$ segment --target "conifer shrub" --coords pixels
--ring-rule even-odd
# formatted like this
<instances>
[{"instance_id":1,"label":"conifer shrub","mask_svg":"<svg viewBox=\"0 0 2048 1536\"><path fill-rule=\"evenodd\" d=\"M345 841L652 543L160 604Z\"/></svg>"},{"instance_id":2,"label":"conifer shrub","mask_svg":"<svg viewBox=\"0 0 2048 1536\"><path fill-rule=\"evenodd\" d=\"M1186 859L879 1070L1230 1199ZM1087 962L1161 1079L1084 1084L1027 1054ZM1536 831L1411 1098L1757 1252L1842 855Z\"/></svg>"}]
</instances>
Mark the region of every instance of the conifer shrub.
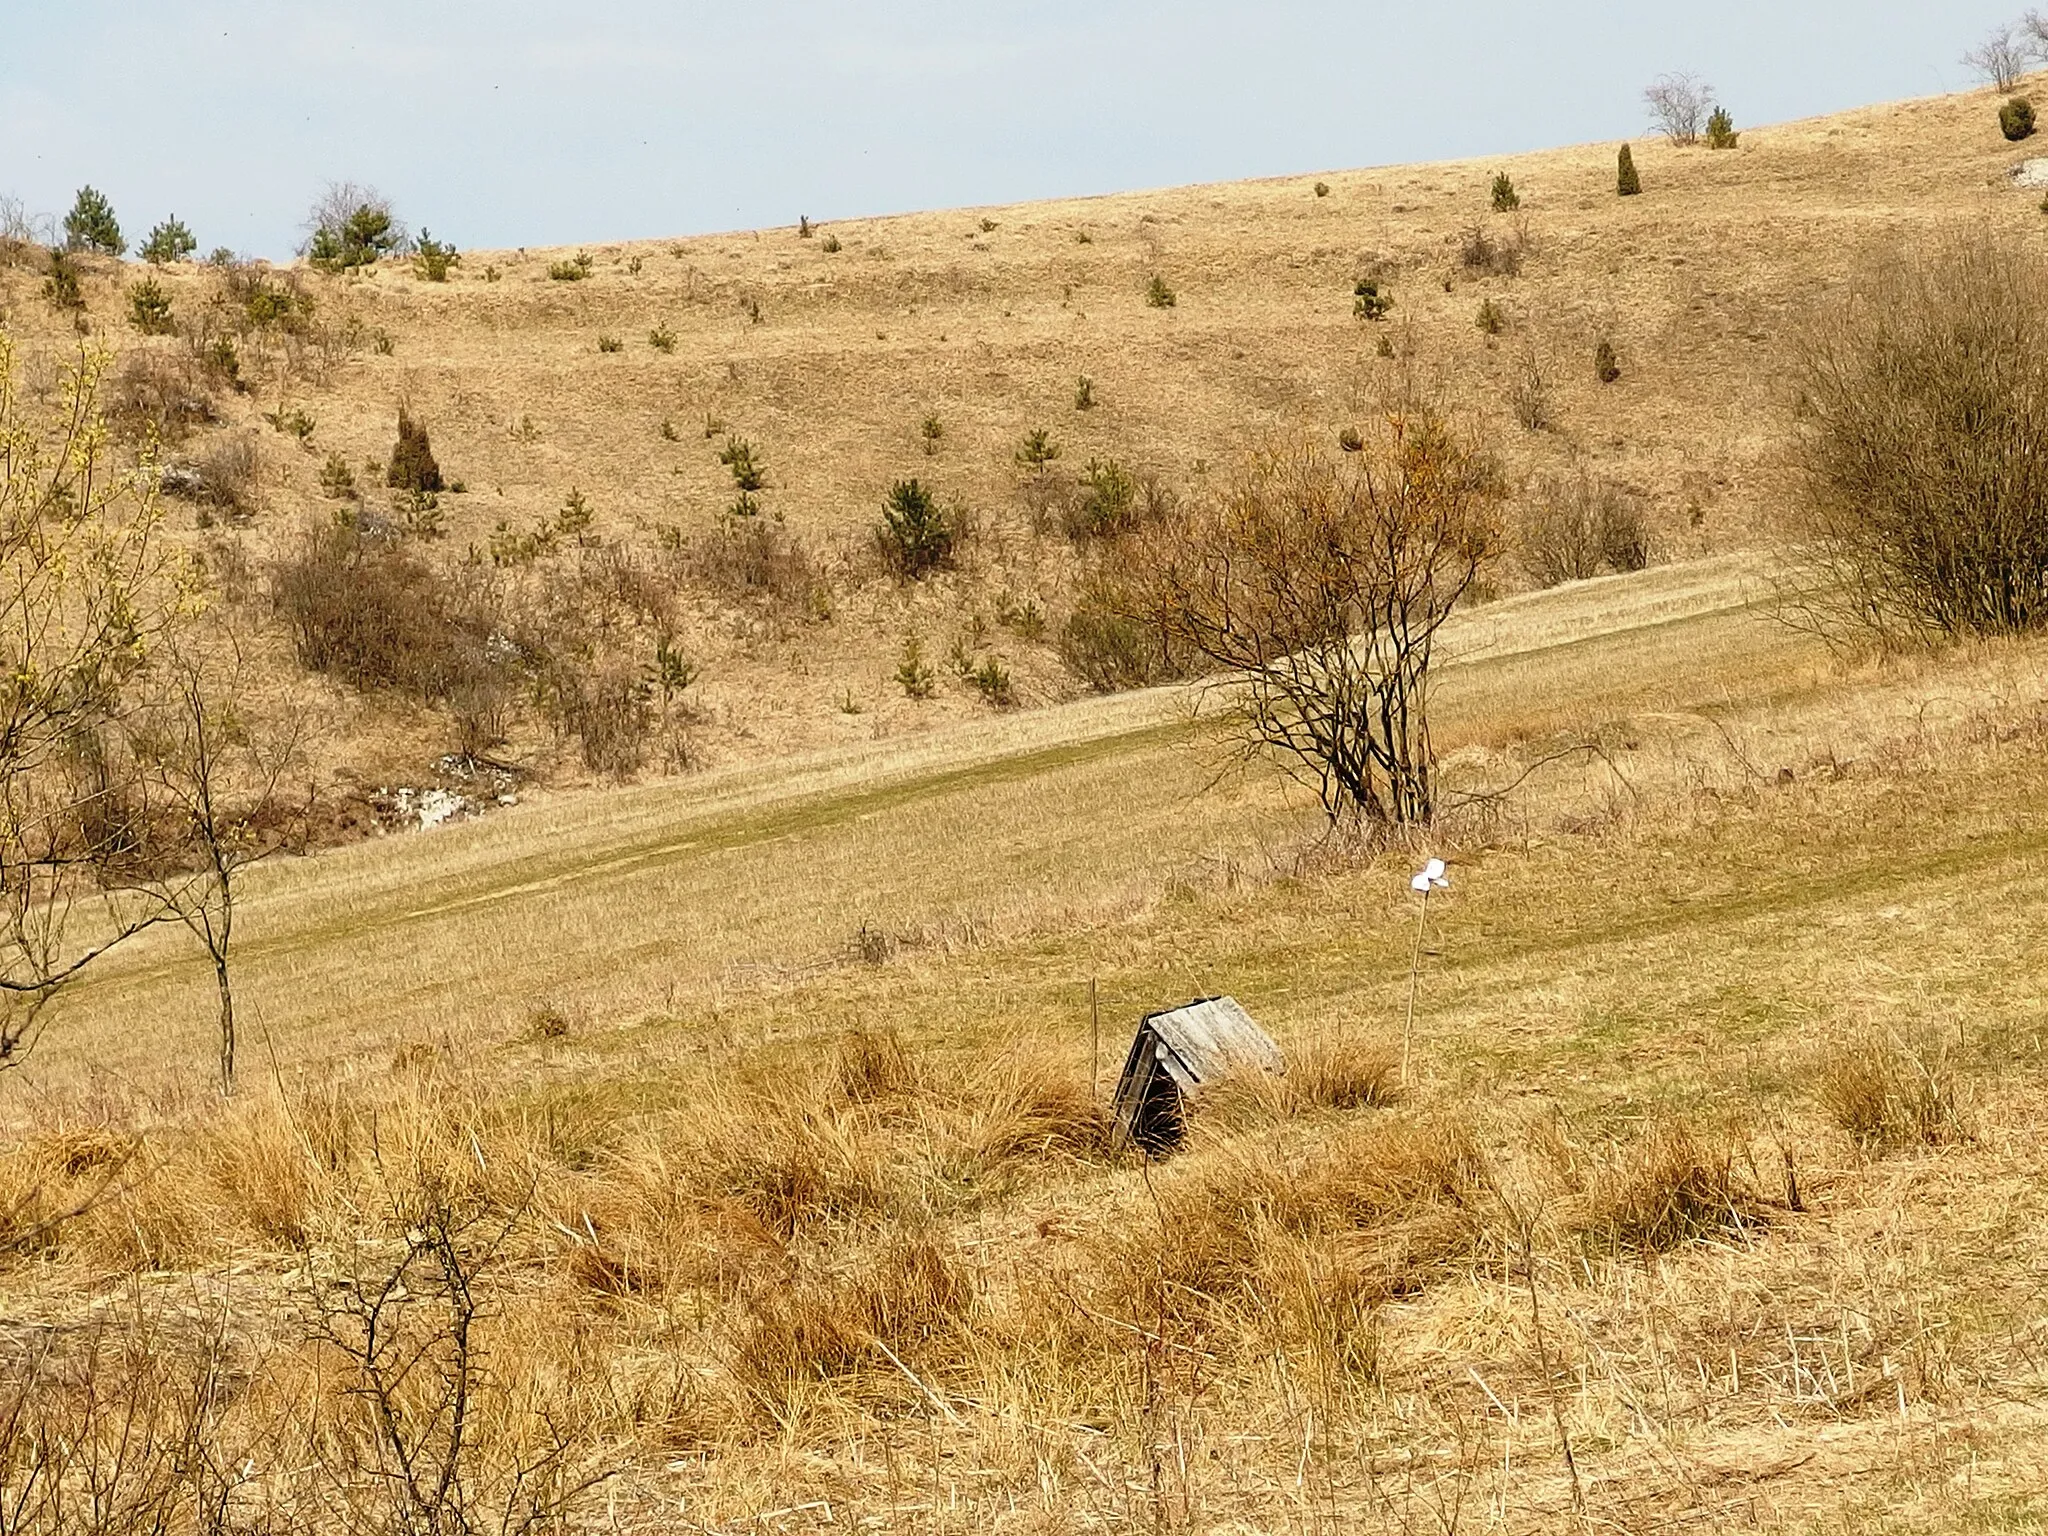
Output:
<instances>
[{"instance_id":1,"label":"conifer shrub","mask_svg":"<svg viewBox=\"0 0 2048 1536\"><path fill-rule=\"evenodd\" d=\"M755 458L755 451L750 441L729 435L719 455L719 462L729 469L736 489L743 494L750 494L765 489L765 467Z\"/></svg>"},{"instance_id":2,"label":"conifer shrub","mask_svg":"<svg viewBox=\"0 0 2048 1536\"><path fill-rule=\"evenodd\" d=\"M1354 315L1361 320L1376 322L1384 318L1390 311L1394 303L1391 293L1384 290L1379 282L1373 279L1361 279L1354 287Z\"/></svg>"},{"instance_id":3,"label":"conifer shrub","mask_svg":"<svg viewBox=\"0 0 2048 1536\"><path fill-rule=\"evenodd\" d=\"M447 281L450 270L460 263L460 254L453 245L434 240L423 226L414 245L413 268L415 276L421 280L440 283Z\"/></svg>"},{"instance_id":4,"label":"conifer shrub","mask_svg":"<svg viewBox=\"0 0 2048 1536\"><path fill-rule=\"evenodd\" d=\"M958 534L958 517L942 508L935 494L914 478L896 483L888 494L876 535L884 561L901 576L916 580L951 562Z\"/></svg>"},{"instance_id":5,"label":"conifer shrub","mask_svg":"<svg viewBox=\"0 0 2048 1536\"><path fill-rule=\"evenodd\" d=\"M353 471L344 456L336 452L329 452L320 472L319 483L323 494L331 499L346 499L355 496L357 486Z\"/></svg>"},{"instance_id":6,"label":"conifer shrub","mask_svg":"<svg viewBox=\"0 0 2048 1536\"><path fill-rule=\"evenodd\" d=\"M1329 184L1323 181L1319 181L1314 184L1314 195L1319 199L1328 197L1331 190Z\"/></svg>"},{"instance_id":7,"label":"conifer shrub","mask_svg":"<svg viewBox=\"0 0 2048 1536\"><path fill-rule=\"evenodd\" d=\"M1634 163L1631 147L1625 143L1618 153L1617 192L1620 197L1640 196L1642 190L1640 179Z\"/></svg>"},{"instance_id":8,"label":"conifer shrub","mask_svg":"<svg viewBox=\"0 0 2048 1536\"><path fill-rule=\"evenodd\" d=\"M128 293L131 324L144 335L164 335L175 333L172 301L159 282L152 277L143 279L131 286Z\"/></svg>"},{"instance_id":9,"label":"conifer shrub","mask_svg":"<svg viewBox=\"0 0 2048 1536\"><path fill-rule=\"evenodd\" d=\"M1092 409L1095 403L1093 380L1084 374L1078 377L1075 395L1075 408L1079 411L1086 411Z\"/></svg>"},{"instance_id":10,"label":"conifer shrub","mask_svg":"<svg viewBox=\"0 0 2048 1536\"><path fill-rule=\"evenodd\" d=\"M2002 133L2008 141L2019 142L2031 136L2035 130L2035 111L2030 101L2025 98L2015 96L2003 103L1999 110L1999 120Z\"/></svg>"},{"instance_id":11,"label":"conifer shrub","mask_svg":"<svg viewBox=\"0 0 2048 1536\"><path fill-rule=\"evenodd\" d=\"M1503 171L1494 178L1491 189L1491 206L1495 212L1503 213L1516 211L1520 206L1521 201L1510 176Z\"/></svg>"},{"instance_id":12,"label":"conifer shrub","mask_svg":"<svg viewBox=\"0 0 2048 1536\"><path fill-rule=\"evenodd\" d=\"M342 183L329 188L309 216L310 233L304 250L308 260L317 271L340 272L371 266L386 256L402 252L408 238L388 199L368 188Z\"/></svg>"},{"instance_id":13,"label":"conifer shrub","mask_svg":"<svg viewBox=\"0 0 2048 1536\"><path fill-rule=\"evenodd\" d=\"M894 676L906 696L914 700L930 699L935 691L935 676L923 655L922 642L914 635L907 635L903 642Z\"/></svg>"},{"instance_id":14,"label":"conifer shrub","mask_svg":"<svg viewBox=\"0 0 2048 1536\"><path fill-rule=\"evenodd\" d=\"M1160 274L1154 273L1149 282L1146 291L1146 302L1151 307L1164 309L1175 307L1177 303L1177 295Z\"/></svg>"},{"instance_id":15,"label":"conifer shrub","mask_svg":"<svg viewBox=\"0 0 2048 1536\"><path fill-rule=\"evenodd\" d=\"M1734 127L1732 117L1724 107L1716 106L1708 119L1706 130L1706 141L1708 148L1716 150L1731 150L1738 147L1739 135Z\"/></svg>"},{"instance_id":16,"label":"conifer shrub","mask_svg":"<svg viewBox=\"0 0 2048 1536\"><path fill-rule=\"evenodd\" d=\"M969 680L986 701L997 709L1012 707L1016 701L1013 682L1009 669L994 654L985 657L970 675Z\"/></svg>"},{"instance_id":17,"label":"conifer shrub","mask_svg":"<svg viewBox=\"0 0 2048 1536\"><path fill-rule=\"evenodd\" d=\"M402 406L398 412L397 438L386 473L386 486L395 489L438 493L445 488L441 473L432 451L427 429L412 418Z\"/></svg>"},{"instance_id":18,"label":"conifer shrub","mask_svg":"<svg viewBox=\"0 0 2048 1536\"><path fill-rule=\"evenodd\" d=\"M1068 504L1063 517L1063 530L1075 542L1115 538L1136 528L1140 522L1140 486L1136 477L1117 460L1091 460L1083 474L1081 492Z\"/></svg>"},{"instance_id":19,"label":"conifer shrub","mask_svg":"<svg viewBox=\"0 0 2048 1536\"><path fill-rule=\"evenodd\" d=\"M575 257L556 261L550 264L547 270L548 278L553 281L564 282L582 281L591 275L593 264L592 259L586 252L579 252Z\"/></svg>"},{"instance_id":20,"label":"conifer shrub","mask_svg":"<svg viewBox=\"0 0 2048 1536\"><path fill-rule=\"evenodd\" d=\"M102 193L87 184L78 193L73 207L64 220L65 245L68 249L92 251L111 256L120 256L126 249L126 243L110 202Z\"/></svg>"},{"instance_id":21,"label":"conifer shrub","mask_svg":"<svg viewBox=\"0 0 2048 1536\"><path fill-rule=\"evenodd\" d=\"M1507 329L1507 321L1504 311L1490 296L1482 302L1475 321L1477 328L1489 336L1498 336Z\"/></svg>"},{"instance_id":22,"label":"conifer shrub","mask_svg":"<svg viewBox=\"0 0 2048 1536\"><path fill-rule=\"evenodd\" d=\"M615 354L623 351L624 343L621 338L601 333L597 340L597 349L600 353L609 354Z\"/></svg>"},{"instance_id":23,"label":"conifer shrub","mask_svg":"<svg viewBox=\"0 0 2048 1536\"><path fill-rule=\"evenodd\" d=\"M49 254L45 277L42 287L43 298L61 313L81 313L86 309L86 303L77 267L62 249L52 249Z\"/></svg>"},{"instance_id":24,"label":"conifer shrub","mask_svg":"<svg viewBox=\"0 0 2048 1536\"><path fill-rule=\"evenodd\" d=\"M672 354L677 344L677 338L674 332L665 325L658 325L649 332L648 339L650 346L664 354Z\"/></svg>"},{"instance_id":25,"label":"conifer shrub","mask_svg":"<svg viewBox=\"0 0 2048 1536\"><path fill-rule=\"evenodd\" d=\"M173 216L154 226L137 253L151 265L161 266L186 259L197 251L196 239L182 220Z\"/></svg>"},{"instance_id":26,"label":"conifer shrub","mask_svg":"<svg viewBox=\"0 0 2048 1536\"><path fill-rule=\"evenodd\" d=\"M936 414L930 414L923 421L920 427L920 432L926 457L936 456L941 442L945 434L944 423Z\"/></svg>"}]
</instances>

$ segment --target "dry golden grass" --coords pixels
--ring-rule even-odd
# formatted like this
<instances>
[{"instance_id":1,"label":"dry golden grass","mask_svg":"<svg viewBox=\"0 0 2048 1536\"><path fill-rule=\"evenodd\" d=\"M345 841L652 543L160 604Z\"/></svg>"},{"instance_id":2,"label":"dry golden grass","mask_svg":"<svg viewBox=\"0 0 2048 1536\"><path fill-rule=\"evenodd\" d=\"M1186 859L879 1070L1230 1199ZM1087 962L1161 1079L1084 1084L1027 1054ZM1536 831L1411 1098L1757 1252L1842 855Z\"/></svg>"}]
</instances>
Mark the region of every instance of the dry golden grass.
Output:
<instances>
[{"instance_id":1,"label":"dry golden grass","mask_svg":"<svg viewBox=\"0 0 2048 1536\"><path fill-rule=\"evenodd\" d=\"M397 1338L447 1360L447 1295L422 1244L444 1229L477 1294L478 1386L463 1482L477 1509L557 1486L579 1522L621 1531L976 1530L2031 1530L2048 1518L2043 992L2038 930L2048 907L2048 652L2013 643L1891 663L1838 659L1771 620L1767 561L1728 554L1493 603L1459 620L1438 695L1449 782L1473 797L1443 833L1453 886L1429 907L1409 1086L1391 1084L1416 929L1406 856L1316 842L1300 801L1259 771L1221 780L1217 742L1172 691L960 723L910 741L830 740L794 707L786 737L819 749L259 868L243 909L244 1091L224 1104L206 1087L210 977L169 941L127 948L64 999L0 1108L0 1433L9 1448L115 1444L78 1383L151 1427L133 1446L185 1444L184 1403L218 1403L204 1436L252 1527L398 1529L351 1309L400 1274ZM1163 210L1133 235L1084 207L1098 243L1076 248L1051 211L997 215L982 287L922 257L905 220L883 261L851 230L841 257L707 240L556 292L526 263L443 295L386 273L357 285L472 470L627 455L628 380L559 400L537 445L485 432L506 391L557 376L574 334L695 261L706 302L676 317L678 378L716 343L742 366L701 398L800 420L817 377L859 403L877 361L844 312L887 304L902 379L945 328L1056 262L1158 257L1183 296L1170 347L1125 315L1089 428L1189 418L1187 452L1232 409L1283 417L1329 366L1313 330L1261 408L1167 367L1199 338L1277 370L1280 300L1330 273L1248 280L1250 255L1378 201L1336 176L1329 209L1284 183L1114 204ZM1652 479L1681 460L1738 467L1719 509L1763 505L1768 443L1689 395L1748 377L1728 294L1793 305L1859 222L1955 216L1990 198L1991 149L1928 149L1982 125L1977 101L1927 103L1746 137L1738 157L1644 153L1644 210L1559 191L1528 283L1606 272L1653 337L1623 459ZM1180 1156L1148 1166L1112 1145L1102 1100L1131 1023L1145 1009L1227 990L1287 1049L1290 1072L1212 1096ZM958 436L994 459L1027 384L990 378L1008 356L1059 365L1063 321L1014 301ZM118 1491L184 1530L202 1505L189 1460L144 1454ZM790 467L791 520L840 516L807 440L752 426ZM880 404L816 427L840 466L890 463ZM852 667L916 605L958 599L885 591L832 640ZM722 260L760 285L762 325L712 313ZM431 1365L399 1397L408 1443L439 1444ZM1514 167L1539 194L1597 158L1574 150ZM1416 189L1416 246L1463 205ZM340 402L399 377L378 359L333 386ZM747 664L794 669L814 635ZM856 273L801 296L826 259Z\"/></svg>"}]
</instances>

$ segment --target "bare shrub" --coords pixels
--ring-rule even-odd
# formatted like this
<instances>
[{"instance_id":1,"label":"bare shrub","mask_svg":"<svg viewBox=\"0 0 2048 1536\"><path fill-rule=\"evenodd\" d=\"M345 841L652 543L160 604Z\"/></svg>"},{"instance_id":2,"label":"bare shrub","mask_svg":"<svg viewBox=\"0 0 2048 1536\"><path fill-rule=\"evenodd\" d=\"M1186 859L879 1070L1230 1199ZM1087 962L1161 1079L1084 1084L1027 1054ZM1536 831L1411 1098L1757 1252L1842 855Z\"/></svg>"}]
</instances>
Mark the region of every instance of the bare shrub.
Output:
<instances>
[{"instance_id":1,"label":"bare shrub","mask_svg":"<svg viewBox=\"0 0 2048 1536\"><path fill-rule=\"evenodd\" d=\"M1863 1151L1879 1153L1911 1147L1952 1145L1971 1139L1959 1108L1955 1076L1941 1047L1914 1050L1895 1042L1865 1041L1832 1049L1821 1061L1816 1080L1816 1096L1829 1116Z\"/></svg>"},{"instance_id":2,"label":"bare shrub","mask_svg":"<svg viewBox=\"0 0 2048 1536\"><path fill-rule=\"evenodd\" d=\"M1084 579L1074 610L1060 629L1057 649L1064 664L1099 693L1113 693L1178 680L1194 674L1194 659L1176 646L1173 637L1147 618L1126 611L1112 585L1096 574Z\"/></svg>"},{"instance_id":3,"label":"bare shrub","mask_svg":"<svg viewBox=\"0 0 2048 1536\"><path fill-rule=\"evenodd\" d=\"M682 564L688 575L699 584L727 598L759 601L789 612L813 612L824 599L824 579L815 561L801 541L777 518L724 516L708 536L692 539L683 547Z\"/></svg>"},{"instance_id":4,"label":"bare shrub","mask_svg":"<svg viewBox=\"0 0 2048 1536\"><path fill-rule=\"evenodd\" d=\"M185 482L186 493L206 506L220 510L231 522L246 523L258 511L261 474L261 454L255 442L245 433L229 433L211 442L191 467L189 482Z\"/></svg>"},{"instance_id":5,"label":"bare shrub","mask_svg":"<svg viewBox=\"0 0 2048 1536\"><path fill-rule=\"evenodd\" d=\"M1802 474L1798 517L1808 559L1807 579L1793 599L1808 618L1831 633L1862 632L1893 641L2023 632L2048 622L2048 459L2035 450L2048 428L2048 276L2028 252L1985 231L1902 254L1882 253L1862 269L1847 295L1810 326L1799 351L1798 466Z\"/></svg>"},{"instance_id":6,"label":"bare shrub","mask_svg":"<svg viewBox=\"0 0 2048 1536\"><path fill-rule=\"evenodd\" d=\"M1571 475L1548 477L1524 500L1517 528L1516 555L1528 578L1541 588L1590 577L1604 570L1631 571L1646 567L1650 552L1644 514L1639 499L1619 484L1593 475L1582 467Z\"/></svg>"},{"instance_id":7,"label":"bare shrub","mask_svg":"<svg viewBox=\"0 0 2048 1536\"><path fill-rule=\"evenodd\" d=\"M1521 273L1529 244L1525 228L1518 223L1507 236L1497 239L1483 226L1474 225L1468 229L1460 247L1460 262L1467 274L1514 278Z\"/></svg>"},{"instance_id":8,"label":"bare shrub","mask_svg":"<svg viewBox=\"0 0 2048 1536\"><path fill-rule=\"evenodd\" d=\"M301 664L363 689L392 688L426 700L441 700L488 667L489 622L469 593L413 555L395 535L363 527L351 519L307 528L271 571L270 597L293 640Z\"/></svg>"},{"instance_id":9,"label":"bare shrub","mask_svg":"<svg viewBox=\"0 0 2048 1536\"><path fill-rule=\"evenodd\" d=\"M129 440L175 444L183 441L194 428L216 421L216 398L210 381L188 352L154 347L132 350L123 359L108 391L108 417L115 429Z\"/></svg>"},{"instance_id":10,"label":"bare shrub","mask_svg":"<svg viewBox=\"0 0 2048 1536\"><path fill-rule=\"evenodd\" d=\"M1679 72L1661 76L1644 91L1644 99L1650 111L1652 125L1674 145L1690 147L1698 143L1714 103L1712 86L1690 73Z\"/></svg>"},{"instance_id":11,"label":"bare shrub","mask_svg":"<svg viewBox=\"0 0 2048 1536\"><path fill-rule=\"evenodd\" d=\"M1134 550L1112 589L1118 612L1148 624L1182 654L1203 659L1243 684L1230 698L1239 739L1248 754L1275 754L1315 790L1332 822L1353 817L1374 825L1427 823L1435 813L1434 756L1428 725L1430 666L1436 633L1500 543L1496 512L1505 491L1493 460L1464 446L1429 406L1412 406L1387 417L1370 446L1335 463L1314 444L1262 457L1224 499L1150 528L1124 542Z\"/></svg>"},{"instance_id":12,"label":"bare shrub","mask_svg":"<svg viewBox=\"0 0 2048 1536\"><path fill-rule=\"evenodd\" d=\"M1982 42L1964 53L1960 61L1974 73L2001 92L2010 93L2025 73L2029 59L2028 46L2011 26L2001 26L1990 32ZM2035 19L2031 15L2027 26L2031 32Z\"/></svg>"}]
</instances>

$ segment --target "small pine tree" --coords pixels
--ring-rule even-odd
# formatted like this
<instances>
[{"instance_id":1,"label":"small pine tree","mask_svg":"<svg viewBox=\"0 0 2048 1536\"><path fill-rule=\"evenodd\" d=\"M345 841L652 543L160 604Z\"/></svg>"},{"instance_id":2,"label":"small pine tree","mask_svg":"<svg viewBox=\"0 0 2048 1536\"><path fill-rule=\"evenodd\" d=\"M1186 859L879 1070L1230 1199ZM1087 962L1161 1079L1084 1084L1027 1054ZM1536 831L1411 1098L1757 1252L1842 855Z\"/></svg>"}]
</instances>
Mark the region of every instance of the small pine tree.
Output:
<instances>
[{"instance_id":1,"label":"small pine tree","mask_svg":"<svg viewBox=\"0 0 2048 1536\"><path fill-rule=\"evenodd\" d=\"M895 677L908 698L922 700L932 697L935 686L934 674L924 660L921 643L915 635L905 637Z\"/></svg>"},{"instance_id":2,"label":"small pine tree","mask_svg":"<svg viewBox=\"0 0 2048 1536\"><path fill-rule=\"evenodd\" d=\"M442 476L431 449L428 431L411 418L407 410L401 406L398 414L397 441L391 456L386 477L386 485L396 489L437 493L445 488Z\"/></svg>"},{"instance_id":3,"label":"small pine tree","mask_svg":"<svg viewBox=\"0 0 2048 1536\"><path fill-rule=\"evenodd\" d=\"M729 436L718 460L730 469L737 491L747 495L765 488L765 467L755 460L753 447L748 440Z\"/></svg>"},{"instance_id":4,"label":"small pine tree","mask_svg":"<svg viewBox=\"0 0 2048 1536\"><path fill-rule=\"evenodd\" d=\"M1640 196L1642 188L1629 145L1624 144L1619 151L1617 189L1619 197Z\"/></svg>"},{"instance_id":5,"label":"small pine tree","mask_svg":"<svg viewBox=\"0 0 2048 1536\"><path fill-rule=\"evenodd\" d=\"M901 574L915 580L949 561L956 538L956 522L940 506L935 495L915 478L895 483L887 498L877 536L886 560Z\"/></svg>"},{"instance_id":6,"label":"small pine tree","mask_svg":"<svg viewBox=\"0 0 2048 1536\"><path fill-rule=\"evenodd\" d=\"M1724 107L1717 106L1709 117L1706 132L1706 141L1709 148L1714 150L1735 149L1738 144L1739 136L1734 127L1732 117Z\"/></svg>"},{"instance_id":7,"label":"small pine tree","mask_svg":"<svg viewBox=\"0 0 2048 1536\"><path fill-rule=\"evenodd\" d=\"M415 243L413 266L415 276L425 281L446 283L450 269L460 263L459 251L450 243L437 242L423 226Z\"/></svg>"},{"instance_id":8,"label":"small pine tree","mask_svg":"<svg viewBox=\"0 0 2048 1536\"><path fill-rule=\"evenodd\" d=\"M1075 408L1079 411L1086 411L1092 409L1095 403L1093 380L1084 374L1078 378L1075 396Z\"/></svg>"},{"instance_id":9,"label":"small pine tree","mask_svg":"<svg viewBox=\"0 0 2048 1536\"><path fill-rule=\"evenodd\" d=\"M1491 205L1495 212L1512 212L1520 208L1520 198L1509 175L1503 171L1494 178L1491 191Z\"/></svg>"},{"instance_id":10,"label":"small pine tree","mask_svg":"<svg viewBox=\"0 0 2048 1536\"><path fill-rule=\"evenodd\" d=\"M556 513L555 522L556 531L566 537L572 537L581 543L593 520L594 512L588 500L579 489L573 487L563 505Z\"/></svg>"},{"instance_id":11,"label":"small pine tree","mask_svg":"<svg viewBox=\"0 0 2048 1536\"><path fill-rule=\"evenodd\" d=\"M52 250L42 291L46 300L60 312L81 312L87 307L76 267L62 250Z\"/></svg>"},{"instance_id":12,"label":"small pine tree","mask_svg":"<svg viewBox=\"0 0 2048 1536\"><path fill-rule=\"evenodd\" d=\"M1475 323L1478 329L1490 336L1497 336L1503 333L1507 327L1506 315L1490 296L1483 301L1476 318Z\"/></svg>"},{"instance_id":13,"label":"small pine tree","mask_svg":"<svg viewBox=\"0 0 2048 1536\"><path fill-rule=\"evenodd\" d=\"M1621 373L1614 347L1609 340L1603 339L1597 344L1594 359L1596 376L1602 384L1610 384L1620 379Z\"/></svg>"},{"instance_id":14,"label":"small pine tree","mask_svg":"<svg viewBox=\"0 0 2048 1536\"><path fill-rule=\"evenodd\" d=\"M144 278L129 289L130 319L136 329L146 335L172 334L175 330L170 297L154 278Z\"/></svg>"},{"instance_id":15,"label":"small pine tree","mask_svg":"<svg viewBox=\"0 0 2048 1536\"><path fill-rule=\"evenodd\" d=\"M1045 429L1034 429L1026 434L1016 454L1016 460L1019 465L1033 471L1038 478L1043 479L1050 464L1060 457L1062 450Z\"/></svg>"},{"instance_id":16,"label":"small pine tree","mask_svg":"<svg viewBox=\"0 0 2048 1536\"><path fill-rule=\"evenodd\" d=\"M197 242L189 228L174 215L155 226L139 249L139 254L152 265L161 266L188 258L197 251Z\"/></svg>"},{"instance_id":17,"label":"small pine tree","mask_svg":"<svg viewBox=\"0 0 2048 1536\"><path fill-rule=\"evenodd\" d=\"M64 220L65 244L71 250L90 250L113 256L120 256L127 247L109 199L88 184L79 191L73 208Z\"/></svg>"},{"instance_id":18,"label":"small pine tree","mask_svg":"<svg viewBox=\"0 0 2048 1536\"><path fill-rule=\"evenodd\" d=\"M926 456L935 456L945 433L943 422L935 413L925 418L920 429Z\"/></svg>"},{"instance_id":19,"label":"small pine tree","mask_svg":"<svg viewBox=\"0 0 2048 1536\"><path fill-rule=\"evenodd\" d=\"M1155 273L1151 278L1147 288L1146 301L1149 306L1156 308L1168 308L1175 307L1177 303L1177 294L1165 281L1161 275Z\"/></svg>"},{"instance_id":20,"label":"small pine tree","mask_svg":"<svg viewBox=\"0 0 2048 1536\"><path fill-rule=\"evenodd\" d=\"M1376 280L1362 279L1354 287L1354 315L1359 319L1376 322L1384 318L1393 306L1394 302L1390 293L1385 292Z\"/></svg>"},{"instance_id":21,"label":"small pine tree","mask_svg":"<svg viewBox=\"0 0 2048 1536\"><path fill-rule=\"evenodd\" d=\"M2025 98L2014 96L2001 105L1999 113L2000 126L2004 137L2011 142L2019 142L2031 136L2035 130L2035 111L2030 101Z\"/></svg>"}]
</instances>

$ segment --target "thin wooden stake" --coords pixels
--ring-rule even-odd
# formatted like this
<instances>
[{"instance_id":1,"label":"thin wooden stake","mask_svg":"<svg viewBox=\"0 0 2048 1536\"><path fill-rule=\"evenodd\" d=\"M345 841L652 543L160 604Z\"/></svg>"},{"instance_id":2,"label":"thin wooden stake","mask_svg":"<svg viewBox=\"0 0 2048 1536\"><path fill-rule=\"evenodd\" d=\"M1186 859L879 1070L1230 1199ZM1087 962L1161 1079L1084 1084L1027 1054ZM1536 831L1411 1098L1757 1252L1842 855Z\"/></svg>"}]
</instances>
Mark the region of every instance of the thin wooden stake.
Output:
<instances>
[{"instance_id":1,"label":"thin wooden stake","mask_svg":"<svg viewBox=\"0 0 2048 1536\"><path fill-rule=\"evenodd\" d=\"M1097 977L1091 975L1089 986L1089 997L1091 1017L1091 1045L1090 1076L1091 1102L1099 1100L1099 1051L1100 1021Z\"/></svg>"},{"instance_id":2,"label":"thin wooden stake","mask_svg":"<svg viewBox=\"0 0 2048 1536\"><path fill-rule=\"evenodd\" d=\"M1423 945L1429 889L1426 885L1421 893L1422 897L1411 965L1411 975L1404 1027L1400 1074L1402 1088L1409 1086L1412 1033L1420 959Z\"/></svg>"}]
</instances>

